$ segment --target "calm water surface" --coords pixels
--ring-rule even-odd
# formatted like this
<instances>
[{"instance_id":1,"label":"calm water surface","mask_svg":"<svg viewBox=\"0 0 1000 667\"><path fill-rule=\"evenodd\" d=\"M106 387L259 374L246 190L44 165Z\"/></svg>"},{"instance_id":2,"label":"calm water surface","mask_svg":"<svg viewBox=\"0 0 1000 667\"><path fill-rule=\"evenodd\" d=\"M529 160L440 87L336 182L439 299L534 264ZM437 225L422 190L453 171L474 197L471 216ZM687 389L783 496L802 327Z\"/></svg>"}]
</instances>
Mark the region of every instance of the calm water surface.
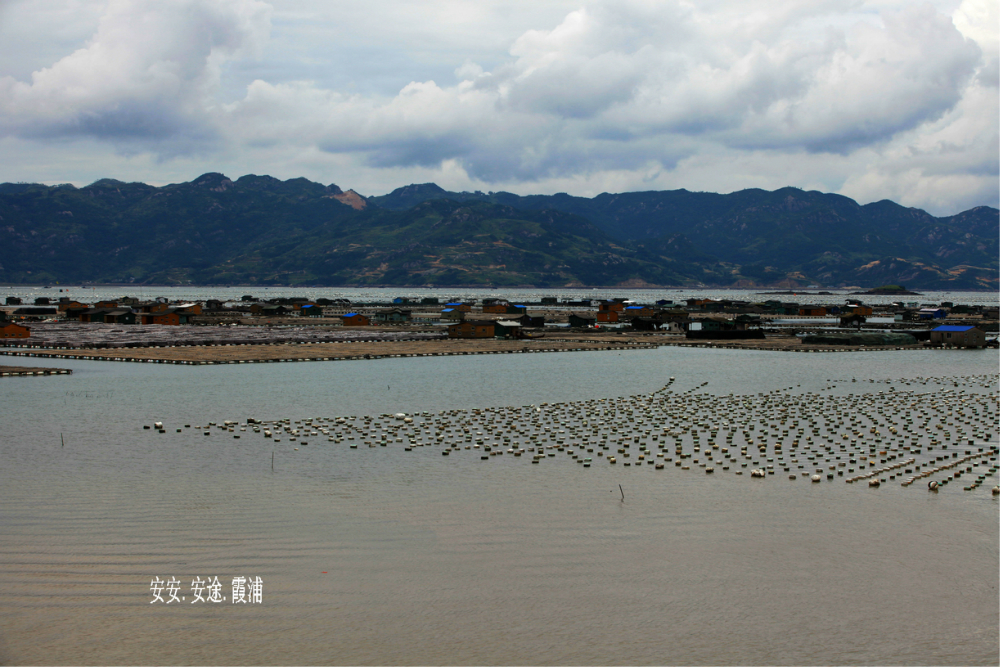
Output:
<instances>
[{"instance_id":1,"label":"calm water surface","mask_svg":"<svg viewBox=\"0 0 1000 667\"><path fill-rule=\"evenodd\" d=\"M658 390L673 375L678 393L708 382L700 391L716 395L819 391L836 379L839 394L882 391L876 380L997 373L997 355L991 351L912 351L817 355L665 348L643 351L394 359L369 361L189 367L5 358L4 362L72 367L72 377L3 379L0 484L0 662L41 664L996 664L998 660L998 503L986 487L967 494L955 485L937 494L891 484L878 489L835 482L816 484L645 468L581 467L561 458L536 467L523 458L441 457L435 448L349 450L341 444L313 442L299 450L246 433L239 440L175 427L251 417L269 419L451 410L635 395ZM150 604L150 579L176 576L188 594L192 577L219 576L225 594L237 575L263 577L264 605ZM141 429L155 419L166 422L167 434Z\"/></svg>"}]
</instances>

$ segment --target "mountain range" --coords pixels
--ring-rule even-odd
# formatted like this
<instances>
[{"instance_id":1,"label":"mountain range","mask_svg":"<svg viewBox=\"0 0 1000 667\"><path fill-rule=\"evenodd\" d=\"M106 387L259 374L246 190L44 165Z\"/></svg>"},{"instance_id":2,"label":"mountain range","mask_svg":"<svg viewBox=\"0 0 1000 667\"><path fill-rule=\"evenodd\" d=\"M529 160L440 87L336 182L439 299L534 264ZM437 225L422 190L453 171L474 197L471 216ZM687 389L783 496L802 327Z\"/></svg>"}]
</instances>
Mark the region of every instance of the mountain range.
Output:
<instances>
[{"instance_id":1,"label":"mountain range","mask_svg":"<svg viewBox=\"0 0 1000 667\"><path fill-rule=\"evenodd\" d=\"M504 286L758 286L781 287L903 284L912 289L998 289L1000 274L1000 210L983 206L943 218L885 200L864 205L839 195L785 188L771 192L754 188L724 195L683 190L602 194L590 199L563 194L522 196L504 192L448 192L433 184L408 185L383 196L365 197L353 191L300 178L283 181L267 176L246 175L234 181L212 172L189 182L160 187L103 179L85 187L0 183L0 283L94 282L152 284L220 284Z\"/></svg>"}]
</instances>

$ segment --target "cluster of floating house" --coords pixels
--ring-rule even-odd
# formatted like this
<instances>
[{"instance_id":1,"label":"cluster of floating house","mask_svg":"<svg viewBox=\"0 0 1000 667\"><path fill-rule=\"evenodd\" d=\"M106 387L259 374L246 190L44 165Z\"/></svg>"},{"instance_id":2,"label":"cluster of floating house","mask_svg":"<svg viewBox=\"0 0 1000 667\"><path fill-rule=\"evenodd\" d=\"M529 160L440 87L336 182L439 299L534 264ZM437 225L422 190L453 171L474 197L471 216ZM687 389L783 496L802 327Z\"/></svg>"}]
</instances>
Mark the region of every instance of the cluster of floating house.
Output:
<instances>
[{"instance_id":1,"label":"cluster of floating house","mask_svg":"<svg viewBox=\"0 0 1000 667\"><path fill-rule=\"evenodd\" d=\"M623 298L561 302L550 296L531 306L498 298L476 300L453 300L394 298L391 303L356 305L345 299L280 298L263 302L247 294L232 304L214 298L198 303L171 303L164 298L144 302L132 297L87 304L63 297L54 302L40 296L33 306L24 306L18 297L7 297L5 308L0 309L0 338L29 337L25 321L56 319L122 325L179 325L217 321L205 316L272 319L293 317L337 319L345 328L413 323L446 325L451 338L529 338L539 336L547 321L538 309L573 328L607 328L682 334L695 339L741 339L764 338L763 328L774 318L838 318L842 327L859 327L871 315L892 316L896 322L940 322L950 316L980 316L988 322L1000 319L997 308L943 303L938 305L897 302L875 306L851 299L843 305L817 305L771 300L757 302L723 299L693 298L680 301L662 300L646 305ZM954 323L923 334L920 339L943 345L979 347L985 344L985 329L952 319Z\"/></svg>"},{"instance_id":2,"label":"cluster of floating house","mask_svg":"<svg viewBox=\"0 0 1000 667\"><path fill-rule=\"evenodd\" d=\"M146 302L130 297L87 304L65 297L53 303L44 298L36 299L35 306L0 311L0 317L10 317L30 320L53 319L75 320L84 323L137 324L167 324L176 325L190 323L191 316L203 314L203 306L198 303L171 304L165 299ZM7 297L7 306L20 305L20 299Z\"/></svg>"}]
</instances>

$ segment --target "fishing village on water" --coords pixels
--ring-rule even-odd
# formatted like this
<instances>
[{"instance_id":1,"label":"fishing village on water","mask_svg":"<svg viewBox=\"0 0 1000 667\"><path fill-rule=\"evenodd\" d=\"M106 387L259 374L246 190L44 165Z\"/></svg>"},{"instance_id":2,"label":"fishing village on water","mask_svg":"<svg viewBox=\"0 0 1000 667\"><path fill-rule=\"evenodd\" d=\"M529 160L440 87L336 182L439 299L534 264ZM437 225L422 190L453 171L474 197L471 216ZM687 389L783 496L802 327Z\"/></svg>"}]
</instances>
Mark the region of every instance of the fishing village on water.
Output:
<instances>
[{"instance_id":1,"label":"fishing village on water","mask_svg":"<svg viewBox=\"0 0 1000 667\"><path fill-rule=\"evenodd\" d=\"M571 2L328 3L312 0L7 0L0 10L0 334L0 665L395 665L1000 666L1000 4L995 0L759 3L610 0Z\"/></svg>"},{"instance_id":2,"label":"fishing village on water","mask_svg":"<svg viewBox=\"0 0 1000 667\"><path fill-rule=\"evenodd\" d=\"M647 349L667 345L792 352L888 351L909 349L946 350L997 348L998 314L996 306L894 301L873 306L853 298L840 305L820 305L771 299L756 303L732 299L690 298L677 303L663 299L646 305L627 298L562 301L550 296L528 305L493 296L481 300L395 297L391 302L352 303L347 299L292 297L264 301L248 294L235 301L172 303L166 297L144 302L131 296L88 304L66 297L38 297L26 308L19 297L7 296L3 317L3 355L199 365L466 355ZM355 449L405 443L405 448L440 446L442 455L480 449L481 458L529 455L535 465L562 452L587 468L597 460L611 465L692 468L761 477L782 472L819 482L840 479L876 486L900 478L902 487L938 473L927 485L934 490L969 473L980 473L966 490L974 490L997 473L996 394L981 394L968 415L962 409L970 399L948 394L931 405L939 414L932 416L912 400L927 392L901 391L865 399L864 422L844 424L845 411L858 409L858 399L814 405L795 397L791 428L780 429L789 419L787 402L768 394L760 407L772 408L760 434L745 409L760 397L712 401L670 392L675 378L631 408L615 400L488 410L453 421L421 412L415 425L413 415L264 420L252 418L193 426L196 430L262 434L276 444L282 439L304 446L317 437ZM63 369L3 367L3 375L42 375L71 372ZM989 390L997 373L960 377ZM912 412L925 417L915 433ZM155 422L155 431L167 433L162 422ZM956 409L960 424L947 421ZM912 384L927 385L928 379L917 377ZM881 323L867 326L869 316Z\"/></svg>"},{"instance_id":3,"label":"fishing village on water","mask_svg":"<svg viewBox=\"0 0 1000 667\"><path fill-rule=\"evenodd\" d=\"M243 662L421 662L496 662L562 655L566 642L530 632L512 644L482 636L494 608L554 628L588 625L587 636L569 654L586 663L610 660L602 645L629 636L629 648L614 650L614 661L725 664L846 661L884 652L912 664L958 654L966 664L988 664L995 638L990 614L1000 466L996 306L981 295L712 292L709 296L663 291L593 298L549 291L504 296L482 290L426 291L385 298L376 290L286 289L267 297L237 289L147 289L150 297L113 296L123 288L37 288L12 289L1 309L0 376L11 401L11 421L24 427L49 405L42 429L22 439L13 470L36 484L18 486L11 503L26 528L15 531L1 576L8 586L7 624L26 633L55 611L59 627L86 625L73 604L35 607L39 591L57 592L60 571L70 572L67 601L93 599L92 618L125 632L142 632L144 615L123 616L119 599L146 606L173 633L196 619L215 627L195 649L167 649L164 662L215 661L218 642L236 627L262 633L234 654ZM810 650L750 639L772 625L810 616L798 599L802 585L824 592L857 586L878 596L862 606L830 602L836 612L861 624L888 613L899 627L848 650L839 628ZM760 589L769 620L722 614L735 639L704 650L690 640L701 620L684 621L645 593L645 580L683 609ZM634 607L631 615L594 624L580 597L594 594ZM131 647L98 646L86 654L101 662L132 662L155 643L141 638ZM15 641L7 651L22 660L81 655L74 643L56 640L41 652ZM492 607L481 607L460 595L482 572L509 569L513 575L485 584ZM740 577L710 591L695 582L716 580L736 553L766 584ZM914 629L930 630L937 604L966 610L933 631L935 646L910 641ZM986 594L946 586L957 558L966 560L965 575L987 584ZM55 515L40 498L46 487L69 503ZM200 582L221 574L222 585L203 606ZM375 639L378 627L403 623L398 640ZM887 558L908 562L898 574L870 566ZM914 576L939 600L926 610ZM304 602L316 615L296 625L290 622ZM203 540L183 526L189 523L224 540ZM646 636L633 622L659 626L663 636ZM247 609L224 610L228 597L250 602ZM95 558L103 563L84 578L73 576ZM958 640L958 623L982 628ZM73 526L80 520L94 527L87 537ZM119 547L116 524L132 537ZM621 567L648 572L635 581ZM336 657L314 651L336 645ZM82 477L65 478L66 464Z\"/></svg>"}]
</instances>

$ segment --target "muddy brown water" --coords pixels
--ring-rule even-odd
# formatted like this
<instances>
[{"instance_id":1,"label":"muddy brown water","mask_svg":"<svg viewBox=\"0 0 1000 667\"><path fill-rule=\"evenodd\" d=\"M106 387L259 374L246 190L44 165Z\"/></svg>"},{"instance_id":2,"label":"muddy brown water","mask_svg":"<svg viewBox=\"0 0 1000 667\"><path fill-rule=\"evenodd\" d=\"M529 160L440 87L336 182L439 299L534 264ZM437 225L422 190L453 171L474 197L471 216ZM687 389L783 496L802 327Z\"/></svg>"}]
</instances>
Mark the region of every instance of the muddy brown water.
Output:
<instances>
[{"instance_id":1,"label":"muddy brown water","mask_svg":"<svg viewBox=\"0 0 1000 667\"><path fill-rule=\"evenodd\" d=\"M858 355L780 355L749 351L662 348L619 352L394 359L331 363L190 367L51 360L75 373L3 386L0 483L0 663L31 664L997 664L998 651L998 503L987 487L964 493L957 483L935 494L925 488L800 481L643 466L580 465L564 455L532 466L529 456L482 458L468 449L443 458L438 447L359 447L319 440L279 443L250 432L193 429L211 421L447 412L447 419L467 418L474 409L638 396L658 390L674 375L673 393L692 391L710 401L741 393L750 404L769 392L869 398L881 391L920 391L919 404L937 403L949 391L981 396L996 388L955 384L950 378L997 373L996 355L989 351L881 352ZM262 577L263 605L191 603L191 580L217 576L228 599L234 576ZM178 578L184 602L150 605L152 578ZM165 434L141 428L163 420Z\"/></svg>"}]
</instances>

